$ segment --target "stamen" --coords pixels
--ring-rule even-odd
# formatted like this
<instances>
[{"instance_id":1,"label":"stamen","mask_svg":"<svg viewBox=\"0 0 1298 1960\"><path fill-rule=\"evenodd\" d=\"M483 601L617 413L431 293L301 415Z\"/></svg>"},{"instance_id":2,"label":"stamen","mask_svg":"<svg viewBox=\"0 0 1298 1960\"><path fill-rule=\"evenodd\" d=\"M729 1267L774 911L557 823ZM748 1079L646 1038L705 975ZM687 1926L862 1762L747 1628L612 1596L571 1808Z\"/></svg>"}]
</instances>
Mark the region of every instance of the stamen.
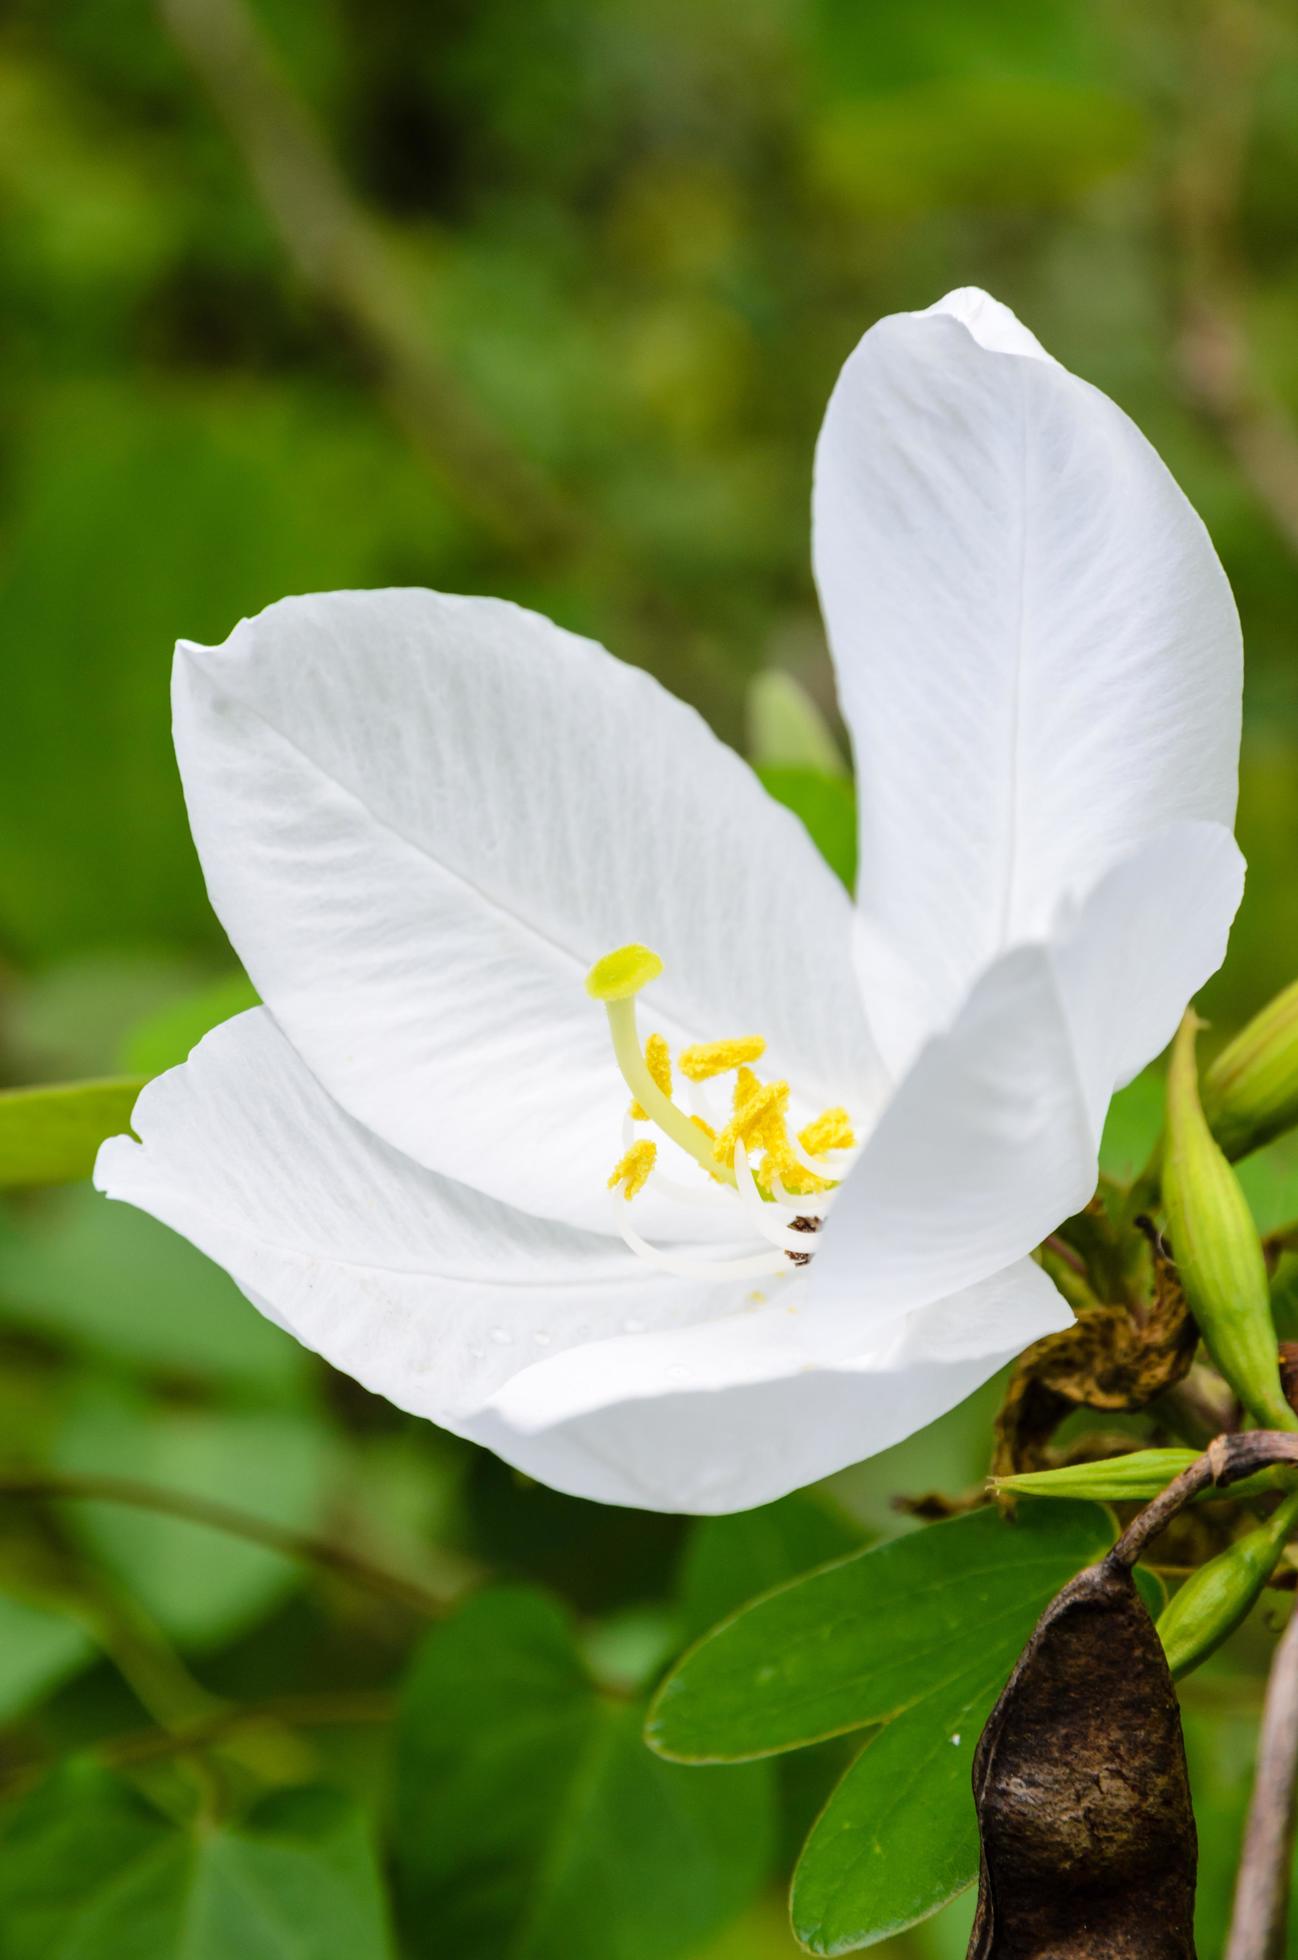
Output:
<instances>
[{"instance_id":1,"label":"stamen","mask_svg":"<svg viewBox=\"0 0 1298 1960\"><path fill-rule=\"evenodd\" d=\"M787 1254L773 1250L739 1258L702 1259L654 1246L640 1236L630 1224L623 1206L617 1204L614 1216L615 1226L626 1245L648 1264L678 1277L703 1280L718 1279L753 1278L788 1273L789 1261Z\"/></svg>"},{"instance_id":2,"label":"stamen","mask_svg":"<svg viewBox=\"0 0 1298 1960\"><path fill-rule=\"evenodd\" d=\"M664 1095L670 1098L672 1094L672 1069L668 1044L662 1034L654 1033L648 1037L644 1052L646 1066L652 1078ZM633 1099L630 1108L630 1116L637 1121L648 1121L648 1113L638 1101Z\"/></svg>"},{"instance_id":3,"label":"stamen","mask_svg":"<svg viewBox=\"0 0 1298 1960\"><path fill-rule=\"evenodd\" d=\"M635 1142L619 1161L608 1179L608 1189L615 1189L622 1185L625 1199L629 1202L645 1185L654 1167L657 1156L657 1144L646 1139Z\"/></svg>"},{"instance_id":4,"label":"stamen","mask_svg":"<svg viewBox=\"0 0 1298 1960\"><path fill-rule=\"evenodd\" d=\"M805 1240L800 1234L808 1228L782 1224L776 1214L776 1208L765 1201L753 1178L743 1141L738 1139L735 1146L735 1163L738 1193L745 1210L759 1234L782 1251L802 1263L808 1255Z\"/></svg>"},{"instance_id":5,"label":"stamen","mask_svg":"<svg viewBox=\"0 0 1298 1960\"><path fill-rule=\"evenodd\" d=\"M729 1166L734 1162L735 1146L738 1141L748 1143L764 1141L764 1133L774 1117L782 1118L790 1090L786 1081L762 1085L750 1070L741 1067L736 1085L733 1116L712 1147L716 1162Z\"/></svg>"},{"instance_id":6,"label":"stamen","mask_svg":"<svg viewBox=\"0 0 1298 1960\"><path fill-rule=\"evenodd\" d=\"M839 1105L825 1110L798 1133L798 1140L804 1150L813 1158L822 1157L830 1150L852 1149L856 1141L848 1111Z\"/></svg>"},{"instance_id":7,"label":"stamen","mask_svg":"<svg viewBox=\"0 0 1298 1960\"><path fill-rule=\"evenodd\" d=\"M765 1040L758 1035L690 1045L682 1050L679 1059L680 1070L690 1081L701 1082L761 1058L765 1050Z\"/></svg>"}]
</instances>

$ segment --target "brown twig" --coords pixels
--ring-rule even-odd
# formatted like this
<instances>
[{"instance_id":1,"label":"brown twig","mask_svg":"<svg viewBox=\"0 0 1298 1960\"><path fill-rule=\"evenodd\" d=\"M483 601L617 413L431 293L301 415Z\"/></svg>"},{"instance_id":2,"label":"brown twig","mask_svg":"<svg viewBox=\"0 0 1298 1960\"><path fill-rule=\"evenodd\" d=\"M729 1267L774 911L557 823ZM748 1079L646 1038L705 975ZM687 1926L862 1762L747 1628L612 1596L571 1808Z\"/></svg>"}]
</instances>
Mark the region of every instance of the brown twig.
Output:
<instances>
[{"instance_id":1,"label":"brown twig","mask_svg":"<svg viewBox=\"0 0 1298 1960\"><path fill-rule=\"evenodd\" d=\"M157 0L162 23L194 71L224 122L290 261L313 295L337 317L376 372L396 420L422 455L511 550L541 561L581 545L586 526L560 490L539 468L519 455L473 407L461 380L441 363L428 341L428 325L387 236L346 185L306 104L295 94L243 0Z\"/></svg>"},{"instance_id":2,"label":"brown twig","mask_svg":"<svg viewBox=\"0 0 1298 1960\"><path fill-rule=\"evenodd\" d=\"M1258 1762L1237 1881L1233 1913L1225 1960L1277 1960L1284 1953L1295 1817L1295 1781L1298 1776L1298 1613L1292 1615L1275 1652L1263 1709Z\"/></svg>"},{"instance_id":3,"label":"brown twig","mask_svg":"<svg viewBox=\"0 0 1298 1960\"><path fill-rule=\"evenodd\" d=\"M439 1593L428 1584L393 1572L350 1549L320 1535L293 1530L214 1500L118 1476L37 1471L0 1471L0 1497L52 1500L105 1501L165 1514L254 1542L289 1559L314 1564L428 1617L441 1617L456 1600L463 1586Z\"/></svg>"}]
</instances>

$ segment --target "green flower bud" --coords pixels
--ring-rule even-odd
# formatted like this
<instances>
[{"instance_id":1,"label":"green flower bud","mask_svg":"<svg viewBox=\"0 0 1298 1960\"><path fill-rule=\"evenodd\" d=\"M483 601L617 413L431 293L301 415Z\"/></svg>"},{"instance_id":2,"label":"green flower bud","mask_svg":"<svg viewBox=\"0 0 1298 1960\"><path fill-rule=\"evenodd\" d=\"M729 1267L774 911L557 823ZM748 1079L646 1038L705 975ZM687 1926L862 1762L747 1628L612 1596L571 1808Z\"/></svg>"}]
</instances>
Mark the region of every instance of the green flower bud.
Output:
<instances>
[{"instance_id":1,"label":"green flower bud","mask_svg":"<svg viewBox=\"0 0 1298 1960\"><path fill-rule=\"evenodd\" d=\"M1163 1197L1179 1276L1210 1357L1252 1417L1267 1428L1298 1430L1298 1419L1282 1392L1266 1268L1258 1234L1246 1198L1231 1167L1209 1129L1199 1099L1195 1053L1198 1019L1187 1012L1173 1044L1167 1084L1167 1129L1162 1178Z\"/></svg>"},{"instance_id":2,"label":"green flower bud","mask_svg":"<svg viewBox=\"0 0 1298 1960\"><path fill-rule=\"evenodd\" d=\"M1168 1484L1198 1459L1196 1451L1180 1448L1138 1450L1118 1457L1033 1472L1025 1472L993 1479L994 1491L1031 1496L1088 1499L1101 1502L1147 1501L1160 1494Z\"/></svg>"},{"instance_id":3,"label":"green flower bud","mask_svg":"<svg viewBox=\"0 0 1298 1960\"><path fill-rule=\"evenodd\" d=\"M1253 1018L1219 1055L1204 1079L1203 1106L1214 1135L1228 1157L1236 1160L1298 1124L1298 985L1296 981Z\"/></svg>"},{"instance_id":4,"label":"green flower bud","mask_svg":"<svg viewBox=\"0 0 1298 1960\"><path fill-rule=\"evenodd\" d=\"M1198 1453L1188 1448L1158 1448L1130 1452L1121 1456L1030 1472L1021 1472L988 1480L993 1493L1050 1498L1082 1499L1098 1502L1149 1502L1197 1460ZM1246 1499L1291 1487L1293 1469L1278 1464L1229 1485L1230 1499ZM1224 1493L1209 1485L1195 1501L1220 1499Z\"/></svg>"},{"instance_id":5,"label":"green flower bud","mask_svg":"<svg viewBox=\"0 0 1298 1960\"><path fill-rule=\"evenodd\" d=\"M1298 1491L1293 1491L1263 1525L1241 1537L1189 1577L1161 1615L1156 1626L1172 1673L1177 1679L1196 1667L1221 1645L1250 1612L1264 1588L1298 1519Z\"/></svg>"}]
</instances>

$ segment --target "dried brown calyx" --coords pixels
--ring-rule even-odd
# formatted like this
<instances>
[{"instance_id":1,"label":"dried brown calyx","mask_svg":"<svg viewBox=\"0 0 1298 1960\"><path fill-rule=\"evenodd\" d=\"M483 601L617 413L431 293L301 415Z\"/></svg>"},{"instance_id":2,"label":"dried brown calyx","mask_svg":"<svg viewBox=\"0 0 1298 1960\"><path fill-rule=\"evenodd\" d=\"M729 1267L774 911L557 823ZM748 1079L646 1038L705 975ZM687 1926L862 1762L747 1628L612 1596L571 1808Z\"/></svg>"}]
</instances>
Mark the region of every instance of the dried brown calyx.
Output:
<instances>
[{"instance_id":1,"label":"dried brown calyx","mask_svg":"<svg viewBox=\"0 0 1298 1960\"><path fill-rule=\"evenodd\" d=\"M992 1475L1005 1476L1048 1465L1050 1438L1065 1416L1077 1406L1116 1413L1141 1409L1182 1379L1192 1363L1199 1336L1171 1263L1160 1244L1152 1246L1153 1296L1138 1316L1129 1304L1082 1306L1074 1325L1038 1342L1024 1353L1011 1376L997 1420Z\"/></svg>"}]
</instances>

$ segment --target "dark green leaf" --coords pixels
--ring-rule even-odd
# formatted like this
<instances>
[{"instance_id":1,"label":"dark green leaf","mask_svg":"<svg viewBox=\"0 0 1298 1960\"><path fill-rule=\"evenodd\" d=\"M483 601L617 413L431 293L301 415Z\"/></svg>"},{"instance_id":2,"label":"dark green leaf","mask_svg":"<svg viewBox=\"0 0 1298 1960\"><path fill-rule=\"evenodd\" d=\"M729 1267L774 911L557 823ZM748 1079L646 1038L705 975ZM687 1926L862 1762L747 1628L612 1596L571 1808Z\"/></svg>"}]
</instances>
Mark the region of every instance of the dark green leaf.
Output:
<instances>
[{"instance_id":1,"label":"dark green leaf","mask_svg":"<svg viewBox=\"0 0 1298 1960\"><path fill-rule=\"evenodd\" d=\"M143 1077L125 1077L0 1092L0 1188L32 1187L70 1182L90 1175L99 1144L107 1137L128 1130L131 1111L144 1084Z\"/></svg>"},{"instance_id":2,"label":"dark green leaf","mask_svg":"<svg viewBox=\"0 0 1298 1960\"><path fill-rule=\"evenodd\" d=\"M699 1520L692 1530L682 1564L679 1591L685 1634L694 1639L754 1597L814 1568L860 1548L864 1533L840 1512L806 1493L795 1494L751 1511Z\"/></svg>"},{"instance_id":3,"label":"dark green leaf","mask_svg":"<svg viewBox=\"0 0 1298 1960\"><path fill-rule=\"evenodd\" d=\"M1017 1653L1046 1603L1074 1573L1100 1555L1112 1539L1108 1515L1092 1504L1021 1505L1015 1523L1004 1523L994 1510L980 1510L874 1548L794 1582L743 1610L700 1642L665 1681L649 1713L648 1740L661 1754L680 1761L736 1761L785 1750L888 1719L940 1688L985 1654Z\"/></svg>"},{"instance_id":4,"label":"dark green leaf","mask_svg":"<svg viewBox=\"0 0 1298 1960\"><path fill-rule=\"evenodd\" d=\"M100 1771L76 1764L56 1774L11 1813L0 1837L0 1952L6 1960L233 1960L388 1960L392 1951L379 1875L364 1819L345 1799L329 1791L296 1791L270 1798L240 1825L187 1831L145 1806L124 1785Z\"/></svg>"},{"instance_id":5,"label":"dark green leaf","mask_svg":"<svg viewBox=\"0 0 1298 1960\"><path fill-rule=\"evenodd\" d=\"M663 1960L692 1951L747 1901L767 1872L772 1842L771 1785L765 1771L723 1770L699 1774L658 1762L642 1747L640 1705L600 1693L582 1666L565 1613L545 1596L521 1589L482 1594L426 1639L408 1684L399 1730L394 1818L408 1941L419 1956L455 1953L462 1960Z\"/></svg>"},{"instance_id":6,"label":"dark green leaf","mask_svg":"<svg viewBox=\"0 0 1298 1960\"><path fill-rule=\"evenodd\" d=\"M800 818L818 849L849 890L854 886L856 871L856 802L854 786L849 779L804 767L784 765L759 766L756 773L770 794Z\"/></svg>"}]
</instances>

